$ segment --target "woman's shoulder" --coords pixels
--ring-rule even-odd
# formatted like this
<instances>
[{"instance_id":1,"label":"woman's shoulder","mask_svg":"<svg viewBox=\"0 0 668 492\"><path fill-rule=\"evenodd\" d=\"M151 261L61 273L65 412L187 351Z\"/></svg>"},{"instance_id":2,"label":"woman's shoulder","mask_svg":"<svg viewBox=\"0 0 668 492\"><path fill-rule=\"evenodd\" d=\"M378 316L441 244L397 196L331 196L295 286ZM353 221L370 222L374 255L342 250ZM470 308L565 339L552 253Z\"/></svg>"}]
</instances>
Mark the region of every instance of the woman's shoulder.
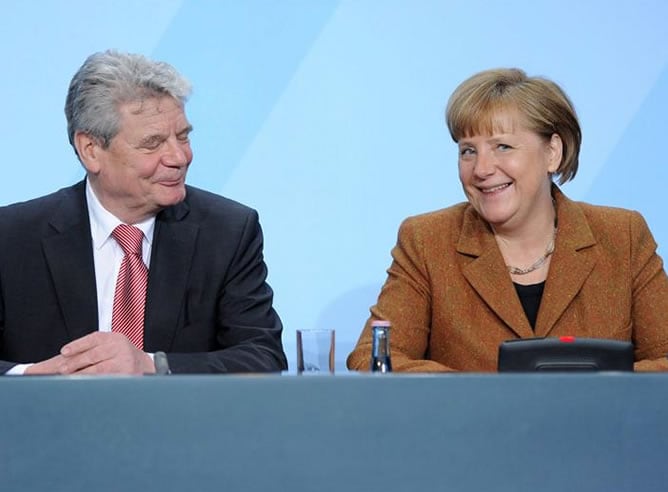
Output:
<instances>
[{"instance_id":1,"label":"woman's shoulder","mask_svg":"<svg viewBox=\"0 0 668 492\"><path fill-rule=\"evenodd\" d=\"M445 243L450 244L457 241L460 235L466 214L471 207L466 201L449 207L416 215L410 216L403 220L400 226L398 235L400 240L411 241L439 248L442 248Z\"/></svg>"},{"instance_id":2,"label":"woman's shoulder","mask_svg":"<svg viewBox=\"0 0 668 492\"><path fill-rule=\"evenodd\" d=\"M645 222L640 212L634 210L618 207L592 204L587 202L574 202L586 217L591 227L607 229L621 227L627 227L631 224L644 224Z\"/></svg>"},{"instance_id":3,"label":"woman's shoulder","mask_svg":"<svg viewBox=\"0 0 668 492\"><path fill-rule=\"evenodd\" d=\"M586 202L574 202L575 206L580 210L586 221L586 225L579 220L576 221L576 228L581 231L586 230L591 231L592 238L598 243L612 249L626 250L634 244L639 243L655 244L651 231L646 221L640 212L634 210L618 207L591 204Z\"/></svg>"},{"instance_id":4,"label":"woman's shoulder","mask_svg":"<svg viewBox=\"0 0 668 492\"><path fill-rule=\"evenodd\" d=\"M466 212L470 207L469 202L462 202L448 207L415 215L410 216L403 220L402 226L407 226L415 228L432 228L437 227L441 228L449 225L460 224Z\"/></svg>"}]
</instances>

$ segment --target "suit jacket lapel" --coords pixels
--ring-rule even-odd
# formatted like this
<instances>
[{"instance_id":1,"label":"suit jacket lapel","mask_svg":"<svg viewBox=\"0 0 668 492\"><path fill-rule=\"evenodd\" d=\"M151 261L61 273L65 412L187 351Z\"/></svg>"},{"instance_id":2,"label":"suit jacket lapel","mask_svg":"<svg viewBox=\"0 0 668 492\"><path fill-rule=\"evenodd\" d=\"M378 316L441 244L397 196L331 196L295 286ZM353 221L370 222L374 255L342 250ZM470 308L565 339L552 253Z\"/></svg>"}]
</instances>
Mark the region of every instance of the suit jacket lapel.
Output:
<instances>
[{"instance_id":1,"label":"suit jacket lapel","mask_svg":"<svg viewBox=\"0 0 668 492\"><path fill-rule=\"evenodd\" d=\"M548 336L564 312L578 293L586 279L592 271L596 263L595 250L591 247L596 243L586 218L578 206L563 195L555 185L552 192L556 201L559 231L537 319L535 333L531 328L526 317L490 228L471 207L465 212L461 233L457 247L457 252L474 258L463 269L463 275L484 301L517 335L523 337Z\"/></svg>"},{"instance_id":2,"label":"suit jacket lapel","mask_svg":"<svg viewBox=\"0 0 668 492\"><path fill-rule=\"evenodd\" d=\"M470 206L464 214L462 229L456 250L462 254L473 258L463 269L463 275L487 305L520 337L533 337L534 333L526 317L493 235L489 227Z\"/></svg>"},{"instance_id":3,"label":"suit jacket lapel","mask_svg":"<svg viewBox=\"0 0 668 492\"><path fill-rule=\"evenodd\" d=\"M75 339L98 329L98 325L95 277L91 235L86 203L84 181L65 191L61 204L52 214L49 224L55 233L43 239L42 243L47 264L54 283L55 291L63 316L66 328L71 339Z\"/></svg>"},{"instance_id":4,"label":"suit jacket lapel","mask_svg":"<svg viewBox=\"0 0 668 492\"><path fill-rule=\"evenodd\" d=\"M162 211L156 219L149 272L145 318L144 346L147 351L170 350L184 305L188 276L191 268L199 226L188 222L185 219L189 212L187 201Z\"/></svg>"},{"instance_id":5,"label":"suit jacket lapel","mask_svg":"<svg viewBox=\"0 0 668 492\"><path fill-rule=\"evenodd\" d=\"M585 216L577 204L566 198L556 187L554 193L557 206L558 229L554 255L551 260L550 267L536 323L536 336L548 336L561 316L579 292L587 277L591 274L596 262L596 255L593 246L596 242Z\"/></svg>"}]
</instances>

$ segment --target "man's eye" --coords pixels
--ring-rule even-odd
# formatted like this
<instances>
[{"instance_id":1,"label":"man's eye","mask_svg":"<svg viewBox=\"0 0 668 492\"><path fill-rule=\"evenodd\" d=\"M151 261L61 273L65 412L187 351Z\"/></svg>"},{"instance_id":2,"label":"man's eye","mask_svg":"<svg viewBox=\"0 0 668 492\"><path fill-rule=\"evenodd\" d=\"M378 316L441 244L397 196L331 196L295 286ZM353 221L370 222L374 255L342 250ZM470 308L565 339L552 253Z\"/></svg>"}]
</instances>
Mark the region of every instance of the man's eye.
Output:
<instances>
[{"instance_id":1,"label":"man's eye","mask_svg":"<svg viewBox=\"0 0 668 492\"><path fill-rule=\"evenodd\" d=\"M181 132L176 135L177 139L181 142L186 143L190 142L190 135L193 130L193 128L190 124L188 127L184 128Z\"/></svg>"},{"instance_id":2,"label":"man's eye","mask_svg":"<svg viewBox=\"0 0 668 492\"><path fill-rule=\"evenodd\" d=\"M147 150L155 150L160 147L163 141L163 139L157 138L153 139L150 139L146 140L141 143L140 147Z\"/></svg>"}]
</instances>

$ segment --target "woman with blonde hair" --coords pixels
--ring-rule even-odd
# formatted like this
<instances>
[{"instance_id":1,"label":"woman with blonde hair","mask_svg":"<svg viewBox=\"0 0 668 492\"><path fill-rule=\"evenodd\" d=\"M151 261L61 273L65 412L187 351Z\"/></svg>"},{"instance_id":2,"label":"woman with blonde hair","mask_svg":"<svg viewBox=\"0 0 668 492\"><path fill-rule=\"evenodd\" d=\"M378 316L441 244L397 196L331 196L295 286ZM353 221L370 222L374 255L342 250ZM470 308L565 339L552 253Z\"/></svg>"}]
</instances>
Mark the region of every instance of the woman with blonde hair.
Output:
<instances>
[{"instance_id":1,"label":"woman with blonde hair","mask_svg":"<svg viewBox=\"0 0 668 492\"><path fill-rule=\"evenodd\" d=\"M382 318L392 323L392 360L395 371L496 371L499 346L504 340L539 337L573 336L633 341L636 370L668 370L668 279L647 224L638 212L575 202L566 197L557 186L575 178L582 135L573 105L559 85L542 77L529 77L520 69L498 69L481 72L464 81L453 93L447 105L446 118L451 137L457 143L459 175L468 202L405 220L400 228L388 276L357 345L347 360L349 369L366 370L369 366L371 346L370 322Z\"/></svg>"}]
</instances>

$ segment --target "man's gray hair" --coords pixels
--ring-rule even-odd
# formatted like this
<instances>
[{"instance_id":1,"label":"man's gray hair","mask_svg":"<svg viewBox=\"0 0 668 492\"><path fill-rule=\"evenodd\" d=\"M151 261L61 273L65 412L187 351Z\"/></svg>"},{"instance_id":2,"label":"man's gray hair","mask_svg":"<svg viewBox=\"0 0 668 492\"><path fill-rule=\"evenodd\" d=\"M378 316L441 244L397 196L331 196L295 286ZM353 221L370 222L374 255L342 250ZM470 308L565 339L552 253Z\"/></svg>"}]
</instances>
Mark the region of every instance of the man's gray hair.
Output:
<instances>
[{"instance_id":1,"label":"man's gray hair","mask_svg":"<svg viewBox=\"0 0 668 492\"><path fill-rule=\"evenodd\" d=\"M77 132L83 132L99 140L103 148L107 148L120 129L120 119L119 108L123 103L140 102L148 98L169 96L184 105L191 92L191 85L174 67L164 62L153 61L142 55L117 52L112 49L89 56L74 76L70 84L66 100L65 109L70 144L74 147L74 137Z\"/></svg>"}]
</instances>

